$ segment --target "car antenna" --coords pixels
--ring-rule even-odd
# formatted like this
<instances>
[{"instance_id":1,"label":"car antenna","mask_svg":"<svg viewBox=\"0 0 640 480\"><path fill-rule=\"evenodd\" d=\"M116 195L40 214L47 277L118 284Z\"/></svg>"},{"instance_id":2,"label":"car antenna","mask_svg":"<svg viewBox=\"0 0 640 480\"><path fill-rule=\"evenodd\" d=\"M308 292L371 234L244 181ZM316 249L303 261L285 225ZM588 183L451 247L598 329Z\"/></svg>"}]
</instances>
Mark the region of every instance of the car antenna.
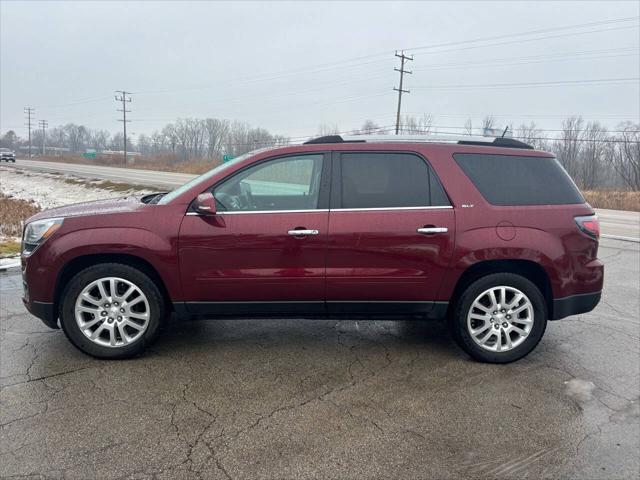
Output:
<instances>
[{"instance_id":1,"label":"car antenna","mask_svg":"<svg viewBox=\"0 0 640 480\"><path fill-rule=\"evenodd\" d=\"M501 138L504 138L509 128L509 126L507 125L504 130L502 136L501 134Z\"/></svg>"}]
</instances>

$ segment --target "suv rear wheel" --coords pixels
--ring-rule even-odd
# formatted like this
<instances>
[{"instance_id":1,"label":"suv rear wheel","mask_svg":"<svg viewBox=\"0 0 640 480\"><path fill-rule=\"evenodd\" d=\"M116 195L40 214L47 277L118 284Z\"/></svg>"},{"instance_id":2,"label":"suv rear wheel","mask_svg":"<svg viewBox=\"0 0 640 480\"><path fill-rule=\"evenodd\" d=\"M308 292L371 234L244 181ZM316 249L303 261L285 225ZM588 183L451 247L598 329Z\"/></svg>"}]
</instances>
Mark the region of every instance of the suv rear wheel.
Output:
<instances>
[{"instance_id":1,"label":"suv rear wheel","mask_svg":"<svg viewBox=\"0 0 640 480\"><path fill-rule=\"evenodd\" d=\"M476 360L492 363L508 363L524 357L534 349L542 337L546 328L547 318L544 298L536 285L522 276L510 273L489 274L477 280L467 287L460 297L455 308L453 322L454 337L460 346Z\"/></svg>"},{"instance_id":2,"label":"suv rear wheel","mask_svg":"<svg viewBox=\"0 0 640 480\"><path fill-rule=\"evenodd\" d=\"M142 272L128 265L109 263L92 266L78 273L69 283L62 296L60 316L62 328L71 342L82 351L95 357L113 359L131 357L141 352L156 336L165 311L163 299L157 287L149 277Z\"/></svg>"}]
</instances>

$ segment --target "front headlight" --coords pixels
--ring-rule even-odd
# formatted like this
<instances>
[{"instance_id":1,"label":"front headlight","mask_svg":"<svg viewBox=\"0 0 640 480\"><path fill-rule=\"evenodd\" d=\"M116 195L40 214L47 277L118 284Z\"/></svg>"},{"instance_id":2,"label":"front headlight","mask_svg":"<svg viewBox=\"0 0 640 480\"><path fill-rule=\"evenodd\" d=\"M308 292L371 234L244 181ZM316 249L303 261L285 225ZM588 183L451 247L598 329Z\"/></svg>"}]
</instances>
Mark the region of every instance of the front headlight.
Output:
<instances>
[{"instance_id":1,"label":"front headlight","mask_svg":"<svg viewBox=\"0 0 640 480\"><path fill-rule=\"evenodd\" d=\"M22 255L30 255L36 248L54 234L59 229L63 222L63 218L51 218L28 223L25 227L22 242Z\"/></svg>"}]
</instances>

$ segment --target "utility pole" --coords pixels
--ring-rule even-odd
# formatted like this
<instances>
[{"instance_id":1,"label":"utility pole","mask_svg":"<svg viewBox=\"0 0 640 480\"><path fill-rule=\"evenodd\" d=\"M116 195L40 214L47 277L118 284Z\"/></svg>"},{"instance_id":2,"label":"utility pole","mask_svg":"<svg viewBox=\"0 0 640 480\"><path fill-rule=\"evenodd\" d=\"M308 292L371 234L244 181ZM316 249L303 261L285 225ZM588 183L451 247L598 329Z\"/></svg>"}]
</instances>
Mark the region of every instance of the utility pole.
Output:
<instances>
[{"instance_id":1,"label":"utility pole","mask_svg":"<svg viewBox=\"0 0 640 480\"><path fill-rule=\"evenodd\" d=\"M405 73L412 74L412 72L404 69L406 61L413 61L413 56L405 56L403 50L399 55L396 50L395 56L401 59L400 69L396 68L393 70L400 72L399 88L392 88L396 91L398 91L398 95L397 114L396 119L395 134L398 135L399 131L400 118L401 112L401 101L403 93L410 93L410 90L403 90L403 76Z\"/></svg>"},{"instance_id":2,"label":"utility pole","mask_svg":"<svg viewBox=\"0 0 640 480\"><path fill-rule=\"evenodd\" d=\"M126 165L128 163L127 152L127 133L126 124L131 121L126 119L126 114L132 111L126 109L126 103L130 103L132 101L130 96L132 92L120 91L116 91L117 94L120 94L120 96L116 95L115 100L122 103L122 109L116 110L123 113L123 118L119 121L123 122L124 146L124 160Z\"/></svg>"},{"instance_id":3,"label":"utility pole","mask_svg":"<svg viewBox=\"0 0 640 480\"><path fill-rule=\"evenodd\" d=\"M25 115L26 113L27 122L26 126L28 127L28 143L29 147L28 152L28 158L31 158L31 132L32 128L31 128L33 117L35 113L35 108L29 107L25 107L24 110Z\"/></svg>"},{"instance_id":4,"label":"utility pole","mask_svg":"<svg viewBox=\"0 0 640 480\"><path fill-rule=\"evenodd\" d=\"M39 120L39 125L42 130L42 155L45 156L46 152L45 141L46 135L45 131L48 127L48 124L47 120Z\"/></svg>"}]
</instances>

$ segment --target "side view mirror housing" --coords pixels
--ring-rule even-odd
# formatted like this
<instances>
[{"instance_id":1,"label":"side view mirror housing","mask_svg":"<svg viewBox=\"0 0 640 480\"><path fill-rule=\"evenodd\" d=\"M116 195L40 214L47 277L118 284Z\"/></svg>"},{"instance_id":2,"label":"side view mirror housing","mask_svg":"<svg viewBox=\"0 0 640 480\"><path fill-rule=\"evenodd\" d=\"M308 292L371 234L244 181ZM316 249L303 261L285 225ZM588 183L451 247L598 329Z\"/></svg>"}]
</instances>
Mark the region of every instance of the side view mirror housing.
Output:
<instances>
[{"instance_id":1,"label":"side view mirror housing","mask_svg":"<svg viewBox=\"0 0 640 480\"><path fill-rule=\"evenodd\" d=\"M216 215L216 202L213 194L209 192L206 192L198 195L194 203L195 210L200 214L209 216L212 215Z\"/></svg>"}]
</instances>

